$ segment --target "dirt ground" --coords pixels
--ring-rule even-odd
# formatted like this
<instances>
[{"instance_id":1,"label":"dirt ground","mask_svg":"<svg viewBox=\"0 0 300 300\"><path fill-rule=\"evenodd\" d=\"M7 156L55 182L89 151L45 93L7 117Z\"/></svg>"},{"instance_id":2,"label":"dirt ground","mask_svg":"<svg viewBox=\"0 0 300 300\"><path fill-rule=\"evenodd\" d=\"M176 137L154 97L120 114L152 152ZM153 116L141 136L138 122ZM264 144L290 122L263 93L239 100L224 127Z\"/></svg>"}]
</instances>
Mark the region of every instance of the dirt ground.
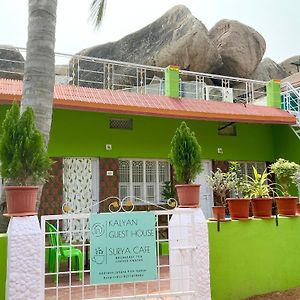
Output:
<instances>
[{"instance_id":1,"label":"dirt ground","mask_svg":"<svg viewBox=\"0 0 300 300\"><path fill-rule=\"evenodd\" d=\"M275 292L258 296L247 298L247 300L300 300L300 287L298 287L296 288L281 292Z\"/></svg>"}]
</instances>

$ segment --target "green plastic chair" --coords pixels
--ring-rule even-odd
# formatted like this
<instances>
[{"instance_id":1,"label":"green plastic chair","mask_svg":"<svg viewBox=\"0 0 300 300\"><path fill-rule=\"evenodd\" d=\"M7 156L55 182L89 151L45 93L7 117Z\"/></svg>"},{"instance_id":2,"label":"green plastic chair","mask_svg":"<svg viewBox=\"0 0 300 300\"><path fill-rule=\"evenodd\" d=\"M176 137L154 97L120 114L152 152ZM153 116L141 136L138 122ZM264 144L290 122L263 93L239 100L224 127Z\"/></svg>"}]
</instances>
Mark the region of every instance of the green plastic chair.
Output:
<instances>
[{"instance_id":1,"label":"green plastic chair","mask_svg":"<svg viewBox=\"0 0 300 300\"><path fill-rule=\"evenodd\" d=\"M55 273L55 282L57 282L58 276L59 268L61 261L71 259L72 265L72 271L76 271L76 267L79 272L79 276L80 282L82 279L82 273L83 259L81 250L74 247L69 244L63 244L61 236L53 225L47 222L47 231L51 234L47 235L50 237L50 244L52 248L49 248L48 261L48 269L50 273ZM58 266L58 271L57 269Z\"/></svg>"}]
</instances>

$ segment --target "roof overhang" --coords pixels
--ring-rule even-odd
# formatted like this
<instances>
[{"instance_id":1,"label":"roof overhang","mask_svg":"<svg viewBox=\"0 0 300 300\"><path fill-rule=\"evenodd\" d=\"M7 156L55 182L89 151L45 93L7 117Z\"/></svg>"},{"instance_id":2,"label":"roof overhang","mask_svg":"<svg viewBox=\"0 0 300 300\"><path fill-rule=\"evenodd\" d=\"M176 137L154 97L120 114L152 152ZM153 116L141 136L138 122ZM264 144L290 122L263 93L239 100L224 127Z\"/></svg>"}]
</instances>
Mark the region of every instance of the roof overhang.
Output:
<instances>
[{"instance_id":1,"label":"roof overhang","mask_svg":"<svg viewBox=\"0 0 300 300\"><path fill-rule=\"evenodd\" d=\"M95 111L134 115L140 115L172 118L191 119L213 121L223 121L253 123L278 124L296 124L296 119L292 114L277 108L247 104L231 103L207 100L200 100L185 98L180 99L153 95L145 95L136 93L98 89L68 85L56 85L54 92L54 107L64 109ZM9 103L14 100L19 101L22 95L22 81L4 79L0 79L0 103Z\"/></svg>"}]
</instances>

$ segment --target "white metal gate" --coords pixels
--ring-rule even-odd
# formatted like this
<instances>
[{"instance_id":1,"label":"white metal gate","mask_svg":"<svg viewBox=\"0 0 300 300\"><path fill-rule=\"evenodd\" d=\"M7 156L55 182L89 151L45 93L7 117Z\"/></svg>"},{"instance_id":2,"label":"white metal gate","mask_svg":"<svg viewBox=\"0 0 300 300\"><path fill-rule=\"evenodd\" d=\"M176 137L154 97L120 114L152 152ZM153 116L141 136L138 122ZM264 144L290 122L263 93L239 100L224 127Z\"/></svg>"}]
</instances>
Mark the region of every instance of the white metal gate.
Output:
<instances>
[{"instance_id":1,"label":"white metal gate","mask_svg":"<svg viewBox=\"0 0 300 300\"><path fill-rule=\"evenodd\" d=\"M90 246L88 238L89 234L89 226L83 226L79 229L75 229L72 223L78 221L84 225L89 223L90 214L86 213L42 216L41 221L42 230L44 234L45 248L45 299L70 299L74 300L79 299L148 299L156 300L186 299L196 299L194 296L195 291L191 290L188 285L182 285L177 283L188 282L194 274L193 265L193 254L196 248L192 245L187 246L187 236L177 235L174 247L169 249L170 253L176 250L176 262L170 263L170 256L167 252L170 234L169 229L170 221L175 213L178 228L172 228L173 232L180 232L182 227L186 228L192 235L195 231L195 224L193 220L193 215L189 209L179 210L155 210L156 222L155 228L156 233L157 269L157 279L148 281L132 282L94 285L90 284L90 279L89 254ZM73 253L82 252L83 262L81 267L76 266L76 256L72 257L65 261L60 261L59 255L55 255L62 249L75 249ZM72 235L77 234L80 230L80 235L84 238L79 242L73 242ZM183 253L187 254L187 250L190 258L188 265L181 255ZM125 211L129 208L121 201L120 207ZM180 249L180 244L185 244L184 249ZM54 232L48 233L51 229L56 228ZM66 221L69 226L65 227L63 225ZM111 212L114 213L131 213L129 212ZM116 203L112 203L112 207L116 207ZM187 224L185 216L189 216ZM62 237L65 239L59 244ZM50 227L49 223L55 226ZM175 289L171 287L175 285Z\"/></svg>"}]
</instances>

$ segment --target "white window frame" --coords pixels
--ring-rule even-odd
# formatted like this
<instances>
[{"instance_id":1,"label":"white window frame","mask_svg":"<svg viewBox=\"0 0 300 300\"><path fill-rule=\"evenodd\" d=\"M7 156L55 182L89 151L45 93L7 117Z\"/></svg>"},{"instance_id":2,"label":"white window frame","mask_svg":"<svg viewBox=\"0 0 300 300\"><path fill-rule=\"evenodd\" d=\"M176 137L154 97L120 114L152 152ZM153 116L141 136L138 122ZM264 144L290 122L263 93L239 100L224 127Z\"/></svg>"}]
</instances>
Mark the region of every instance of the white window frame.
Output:
<instances>
[{"instance_id":1,"label":"white window frame","mask_svg":"<svg viewBox=\"0 0 300 300\"><path fill-rule=\"evenodd\" d=\"M255 167L258 171L259 172L260 172L257 166L259 165L257 164L264 164L264 169L266 169L266 162L264 161L237 161L240 165L240 166L244 165L245 174L244 172L243 176L244 175L251 177L252 177L252 174L248 174L248 166L250 163L250 165Z\"/></svg>"},{"instance_id":2,"label":"white window frame","mask_svg":"<svg viewBox=\"0 0 300 300\"><path fill-rule=\"evenodd\" d=\"M145 196L147 192L147 183L149 186L149 182L146 182L146 162L148 161L152 161L156 162L155 166L156 176L155 174L156 181L154 182L155 186L154 197L154 201L152 202L148 200L150 202L154 204L165 203L165 202L160 193L161 187L164 184L159 182L159 162L166 162L168 165L168 171L167 175L168 179L164 181L170 181L171 179L170 164L169 160L165 159L154 159L126 158L119 158L119 162L122 161L129 161L129 182L126 184L126 182L120 182L119 180L119 194L121 197L121 193L120 193L122 185L129 185L129 195L127 196L131 197L135 204L146 204L143 202L139 201L135 201L134 196L134 190L133 192L134 186L132 170L132 163L135 161L142 161L143 163L143 182L141 183L142 187L142 200L146 200Z\"/></svg>"}]
</instances>

